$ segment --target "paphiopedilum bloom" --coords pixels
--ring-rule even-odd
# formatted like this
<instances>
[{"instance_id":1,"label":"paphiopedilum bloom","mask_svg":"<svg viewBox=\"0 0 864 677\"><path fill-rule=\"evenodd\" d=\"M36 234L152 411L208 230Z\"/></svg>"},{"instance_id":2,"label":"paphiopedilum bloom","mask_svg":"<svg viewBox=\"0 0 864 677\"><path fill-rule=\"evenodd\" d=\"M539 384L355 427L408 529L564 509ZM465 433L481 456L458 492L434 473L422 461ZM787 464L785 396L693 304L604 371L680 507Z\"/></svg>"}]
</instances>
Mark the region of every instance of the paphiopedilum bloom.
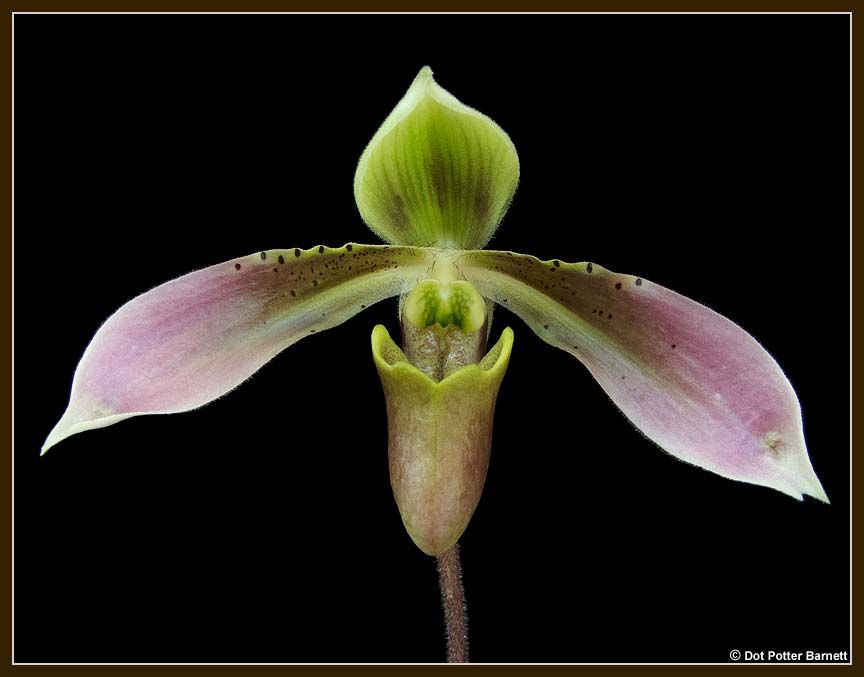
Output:
<instances>
[{"instance_id":1,"label":"paphiopedilum bloom","mask_svg":"<svg viewBox=\"0 0 864 677\"><path fill-rule=\"evenodd\" d=\"M744 329L706 307L644 278L612 272L592 262L545 261L513 252L484 250L513 197L519 178L518 155L508 135L489 118L464 105L434 82L430 69L424 68L364 151L356 170L354 193L362 218L388 245L354 244L261 251L194 272L152 289L122 306L95 334L75 372L69 406L43 445L42 453L66 437L139 415L176 413L195 409L231 391L284 349L303 338L337 326L381 300L399 297L401 348L379 324L372 332L372 354L384 387L389 425L389 464L393 491L408 534L425 553L438 556L448 551L463 533L480 499L489 461L495 403L513 345L513 331L507 327L489 350L494 306L499 303L521 317L539 338L579 359L630 422L667 453L728 478L769 487L801 500L804 494L828 501L807 455L799 405L792 386L771 356Z\"/></svg>"}]
</instances>

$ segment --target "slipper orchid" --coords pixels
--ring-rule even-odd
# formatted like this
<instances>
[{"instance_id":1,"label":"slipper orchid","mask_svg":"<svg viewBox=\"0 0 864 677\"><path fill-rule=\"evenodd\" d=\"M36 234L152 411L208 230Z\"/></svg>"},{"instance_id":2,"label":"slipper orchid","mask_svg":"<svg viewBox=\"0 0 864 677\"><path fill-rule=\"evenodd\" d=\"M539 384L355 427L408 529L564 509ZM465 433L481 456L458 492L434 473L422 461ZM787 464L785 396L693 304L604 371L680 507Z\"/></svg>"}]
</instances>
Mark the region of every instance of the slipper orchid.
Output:
<instances>
[{"instance_id":1,"label":"slipper orchid","mask_svg":"<svg viewBox=\"0 0 864 677\"><path fill-rule=\"evenodd\" d=\"M513 142L494 121L464 105L438 85L425 67L364 150L355 174L354 193L363 220L388 244L263 251L196 271L152 289L122 306L96 333L78 365L67 410L45 441L42 453L68 436L142 414L174 413L195 409L229 392L285 348L304 337L337 326L377 301L400 297L401 349L380 324L372 332L372 352L386 395L391 483L407 532L424 552L438 557L456 545L478 503L488 467L495 402L513 344L513 333L508 327L490 351L487 346L495 303L514 311L541 339L579 359L632 424L668 453L725 477L773 488L801 500L804 494L828 501L807 455L797 395L777 364L750 334L709 308L640 277L611 272L594 263L547 261L512 252L483 250L503 217L519 181L519 161Z\"/></svg>"}]
</instances>

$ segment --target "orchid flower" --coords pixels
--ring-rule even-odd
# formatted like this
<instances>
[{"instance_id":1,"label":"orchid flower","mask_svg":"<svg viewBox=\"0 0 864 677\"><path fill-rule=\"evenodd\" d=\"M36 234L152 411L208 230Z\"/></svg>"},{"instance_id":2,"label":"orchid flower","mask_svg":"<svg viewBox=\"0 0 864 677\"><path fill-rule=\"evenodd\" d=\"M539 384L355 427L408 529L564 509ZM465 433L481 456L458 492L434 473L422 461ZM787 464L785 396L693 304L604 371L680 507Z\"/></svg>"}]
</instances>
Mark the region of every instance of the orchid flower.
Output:
<instances>
[{"instance_id":1,"label":"orchid flower","mask_svg":"<svg viewBox=\"0 0 864 677\"><path fill-rule=\"evenodd\" d=\"M725 477L772 488L801 500L804 494L828 501L807 454L799 405L793 388L773 358L747 332L709 308L641 277L615 273L591 262L544 261L514 252L484 250L514 196L520 173L517 151L507 134L489 118L461 103L436 83L429 68L424 67L363 152L355 174L354 193L363 220L387 245L355 244L261 251L196 271L152 289L123 305L97 331L76 369L69 406L43 444L42 453L69 436L139 415L177 413L200 407L232 390L284 349L303 338L337 326L379 301L398 296L401 348L381 324L372 331L372 353L386 397L391 485L406 531L423 552L439 558L443 580L454 571L455 548L480 499L489 461L495 404L513 346L514 332L506 327L491 349L487 349L496 303L514 312L544 341L579 359L631 423L667 453Z\"/></svg>"}]
</instances>

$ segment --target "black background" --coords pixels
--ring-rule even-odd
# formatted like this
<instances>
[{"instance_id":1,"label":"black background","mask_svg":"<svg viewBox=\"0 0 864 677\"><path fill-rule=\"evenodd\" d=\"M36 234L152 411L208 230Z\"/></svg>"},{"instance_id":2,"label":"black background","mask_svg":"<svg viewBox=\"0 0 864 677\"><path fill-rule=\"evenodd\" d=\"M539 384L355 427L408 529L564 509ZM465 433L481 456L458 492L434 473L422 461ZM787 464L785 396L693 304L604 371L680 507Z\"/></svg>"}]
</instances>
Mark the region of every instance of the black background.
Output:
<instances>
[{"instance_id":1,"label":"black background","mask_svg":"<svg viewBox=\"0 0 864 677\"><path fill-rule=\"evenodd\" d=\"M727 661L730 650L844 650L849 636L848 16L19 16L15 17L15 455L15 659L21 661L437 662L444 658L443 628L434 562L415 548L403 528L388 485L384 402L368 345L374 323L397 327L394 301L381 303L340 327L293 346L229 396L189 414L134 419L68 439L40 459L38 448L64 408L76 362L101 321L131 297L182 273L262 249L377 241L358 216L352 194L353 170L365 144L424 64L432 65L439 84L502 124L519 149L523 175L515 200L490 247L601 265L651 279L709 305L746 328L776 357L800 395L811 459L833 503L798 502L775 491L724 479L667 456L630 426L575 359L544 344L516 317L499 309L495 331L513 325L517 343L498 402L492 460L483 498L462 540L473 660L494 662Z\"/></svg>"}]
</instances>

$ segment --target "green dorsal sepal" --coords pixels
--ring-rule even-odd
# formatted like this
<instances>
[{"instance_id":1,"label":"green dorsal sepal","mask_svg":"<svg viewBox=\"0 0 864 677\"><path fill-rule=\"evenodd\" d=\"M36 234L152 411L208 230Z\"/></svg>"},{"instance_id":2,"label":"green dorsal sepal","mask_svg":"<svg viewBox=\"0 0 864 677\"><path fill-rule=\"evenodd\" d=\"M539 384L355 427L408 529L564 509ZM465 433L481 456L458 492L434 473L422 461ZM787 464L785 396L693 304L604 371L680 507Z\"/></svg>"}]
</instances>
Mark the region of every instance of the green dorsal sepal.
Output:
<instances>
[{"instance_id":1,"label":"green dorsal sepal","mask_svg":"<svg viewBox=\"0 0 864 677\"><path fill-rule=\"evenodd\" d=\"M405 95L386 119L361 156L355 175L354 188L355 198L362 217L373 231L390 243L465 249L482 248L488 242L510 203L519 179L519 163L516 149L507 134L487 116L463 104L436 83L429 68L420 71Z\"/></svg>"},{"instance_id":2,"label":"green dorsal sepal","mask_svg":"<svg viewBox=\"0 0 864 677\"><path fill-rule=\"evenodd\" d=\"M415 327L422 329L437 324L443 327L454 325L466 334L477 331L483 326L486 316L486 305L484 299L470 283L459 280L445 283L432 279L428 279L419 283L410 293L404 303L403 314Z\"/></svg>"}]
</instances>

